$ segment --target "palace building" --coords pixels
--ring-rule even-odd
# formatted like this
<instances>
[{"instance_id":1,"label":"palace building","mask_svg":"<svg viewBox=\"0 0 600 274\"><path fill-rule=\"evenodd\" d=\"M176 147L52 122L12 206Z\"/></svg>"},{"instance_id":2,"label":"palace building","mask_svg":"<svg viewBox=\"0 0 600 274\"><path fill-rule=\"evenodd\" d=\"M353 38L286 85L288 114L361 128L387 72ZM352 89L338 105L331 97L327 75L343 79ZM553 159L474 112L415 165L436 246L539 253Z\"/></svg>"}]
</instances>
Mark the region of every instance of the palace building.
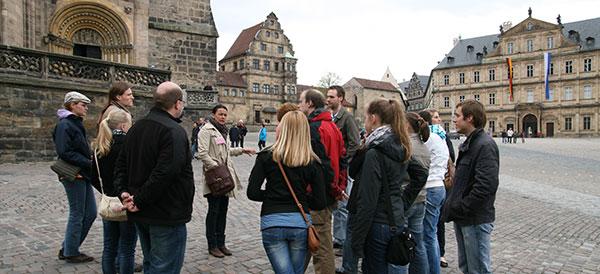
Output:
<instances>
[{"instance_id":1,"label":"palace building","mask_svg":"<svg viewBox=\"0 0 600 274\"><path fill-rule=\"evenodd\" d=\"M439 110L443 124L447 130L453 127L451 120L455 105L466 99L474 99L483 103L486 108L488 121L485 130L495 135L510 128L518 132L523 131L532 135L570 137L599 136L600 40L600 18L596 18L563 24L559 15L556 23L545 22L531 17L531 10L528 17L513 27L506 24L500 27L500 33L467 39L456 39L454 47L432 71L427 90L428 97L432 100L430 107ZM513 76L509 80L509 59ZM512 100L510 91L512 81Z\"/></svg>"}]
</instances>

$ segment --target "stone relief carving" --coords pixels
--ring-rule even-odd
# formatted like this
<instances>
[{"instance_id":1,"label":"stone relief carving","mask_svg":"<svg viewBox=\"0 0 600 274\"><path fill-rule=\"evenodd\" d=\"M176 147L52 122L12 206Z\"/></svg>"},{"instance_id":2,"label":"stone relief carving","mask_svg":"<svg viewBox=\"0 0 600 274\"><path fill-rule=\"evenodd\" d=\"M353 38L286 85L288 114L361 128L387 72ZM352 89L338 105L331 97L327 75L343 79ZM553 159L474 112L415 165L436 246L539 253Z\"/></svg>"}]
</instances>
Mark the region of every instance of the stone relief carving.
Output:
<instances>
[{"instance_id":1,"label":"stone relief carving","mask_svg":"<svg viewBox=\"0 0 600 274\"><path fill-rule=\"evenodd\" d=\"M94 30L90 29L82 29L75 32L72 38L73 43L92 45L105 45L105 41L104 40L100 34Z\"/></svg>"}]
</instances>

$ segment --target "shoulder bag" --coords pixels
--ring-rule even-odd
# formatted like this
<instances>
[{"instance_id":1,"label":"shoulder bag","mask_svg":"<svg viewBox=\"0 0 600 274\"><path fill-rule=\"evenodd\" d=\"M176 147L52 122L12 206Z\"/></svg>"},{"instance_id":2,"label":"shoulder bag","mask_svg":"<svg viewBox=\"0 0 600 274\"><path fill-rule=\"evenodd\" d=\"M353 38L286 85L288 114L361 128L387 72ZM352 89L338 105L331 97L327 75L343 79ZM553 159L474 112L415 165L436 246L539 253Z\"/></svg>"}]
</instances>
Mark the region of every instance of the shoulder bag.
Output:
<instances>
[{"instance_id":1,"label":"shoulder bag","mask_svg":"<svg viewBox=\"0 0 600 274\"><path fill-rule=\"evenodd\" d=\"M320 246L320 241L317 233L313 225L310 224L301 205L298 200L292 187L280 162L281 161L276 161L287 185L296 203L299 208L302 215L307 225L308 242L308 246L310 250L314 252L318 250Z\"/></svg>"},{"instance_id":2,"label":"shoulder bag","mask_svg":"<svg viewBox=\"0 0 600 274\"><path fill-rule=\"evenodd\" d=\"M81 170L82 168L78 166L74 165L71 164L64 160L60 158L58 158L55 163L54 163L50 166L51 170L55 172L59 177L64 179L65 180L73 182Z\"/></svg>"},{"instance_id":3,"label":"shoulder bag","mask_svg":"<svg viewBox=\"0 0 600 274\"><path fill-rule=\"evenodd\" d=\"M391 236L386 252L386 262L396 265L407 265L411 261L415 254L416 242L413 237L408 231L405 230ZM388 182L383 160L383 156L379 155L381 163L383 182L383 192L384 196L387 200L387 213L390 226L390 230L393 234L399 230L395 223Z\"/></svg>"},{"instance_id":4,"label":"shoulder bag","mask_svg":"<svg viewBox=\"0 0 600 274\"><path fill-rule=\"evenodd\" d=\"M108 196L104 193L103 188L102 179L100 173L98 160L97 155L95 150L94 156L98 173L98 178L99 178L102 196L100 203L98 206L98 212L101 217L105 220L110 221L127 221L127 215L126 211L121 211L115 212L111 207L116 206L122 207L122 204L118 197L112 197Z\"/></svg>"},{"instance_id":5,"label":"shoulder bag","mask_svg":"<svg viewBox=\"0 0 600 274\"><path fill-rule=\"evenodd\" d=\"M211 194L215 197L219 197L224 195L228 193L234 189L235 185L233 178L230 172L228 167L227 162L212 168L208 169L204 172L205 179L207 184L211 191Z\"/></svg>"},{"instance_id":6,"label":"shoulder bag","mask_svg":"<svg viewBox=\"0 0 600 274\"><path fill-rule=\"evenodd\" d=\"M444 180L444 184L446 191L448 191L452 185L453 181L453 179L456 168L451 159L448 160L448 165L447 172L445 175Z\"/></svg>"}]
</instances>

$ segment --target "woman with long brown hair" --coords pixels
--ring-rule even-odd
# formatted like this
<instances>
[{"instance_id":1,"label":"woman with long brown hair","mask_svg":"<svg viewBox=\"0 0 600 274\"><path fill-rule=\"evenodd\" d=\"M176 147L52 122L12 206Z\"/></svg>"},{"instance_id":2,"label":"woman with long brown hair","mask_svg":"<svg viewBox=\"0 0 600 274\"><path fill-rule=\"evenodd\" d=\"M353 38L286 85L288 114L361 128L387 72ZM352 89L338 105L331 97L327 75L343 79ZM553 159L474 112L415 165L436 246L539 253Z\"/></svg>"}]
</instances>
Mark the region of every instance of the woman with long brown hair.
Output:
<instances>
[{"instance_id":1,"label":"woman with long brown hair","mask_svg":"<svg viewBox=\"0 0 600 274\"><path fill-rule=\"evenodd\" d=\"M127 109L133 106L134 97L129 83L121 81L118 81L113 84L109 90L108 95L108 99L107 103L102 110L97 122L98 126L113 110L120 109L126 112L131 115L130 111Z\"/></svg>"}]
</instances>

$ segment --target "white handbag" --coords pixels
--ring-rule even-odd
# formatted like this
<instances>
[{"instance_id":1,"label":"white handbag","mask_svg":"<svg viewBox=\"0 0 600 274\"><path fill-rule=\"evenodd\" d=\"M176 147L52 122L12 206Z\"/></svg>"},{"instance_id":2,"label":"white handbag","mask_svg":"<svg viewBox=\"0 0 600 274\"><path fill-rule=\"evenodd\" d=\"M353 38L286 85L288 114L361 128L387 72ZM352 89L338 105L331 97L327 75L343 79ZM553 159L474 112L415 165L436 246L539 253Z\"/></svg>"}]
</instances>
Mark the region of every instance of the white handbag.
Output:
<instances>
[{"instance_id":1,"label":"white handbag","mask_svg":"<svg viewBox=\"0 0 600 274\"><path fill-rule=\"evenodd\" d=\"M127 221L127 215L126 211L122 211L114 212L112 207L116 205L120 208L122 204L118 197L111 197L104 194L103 188L102 179L100 175L99 165L96 152L95 150L94 154L96 165L97 170L101 188L102 196L100 203L98 206L98 212L101 217L105 220L110 221Z\"/></svg>"}]
</instances>

